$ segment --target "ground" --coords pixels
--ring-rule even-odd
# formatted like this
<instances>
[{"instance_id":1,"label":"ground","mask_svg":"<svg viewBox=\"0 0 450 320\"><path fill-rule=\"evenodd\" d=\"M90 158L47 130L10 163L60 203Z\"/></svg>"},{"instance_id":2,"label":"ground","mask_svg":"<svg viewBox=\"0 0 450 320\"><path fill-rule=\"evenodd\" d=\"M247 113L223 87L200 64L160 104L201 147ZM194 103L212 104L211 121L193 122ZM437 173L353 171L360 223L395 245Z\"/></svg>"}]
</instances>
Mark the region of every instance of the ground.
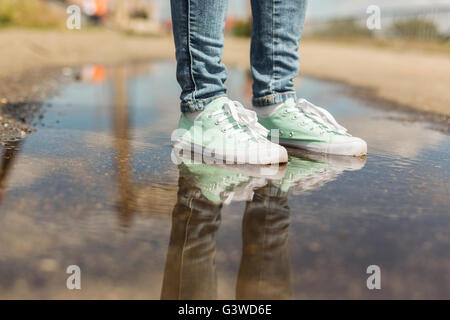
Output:
<instances>
[{"instance_id":1,"label":"ground","mask_svg":"<svg viewBox=\"0 0 450 320\"><path fill-rule=\"evenodd\" d=\"M340 81L366 89L374 96L417 110L440 115L450 116L450 91L448 87L450 80L450 56L447 50L422 50L415 46L392 47L348 42L314 41L306 39L302 44L301 51L302 61L301 74ZM174 49L171 37L150 37L134 36L107 30L72 31L13 29L3 29L0 33L0 69L2 73L0 77L0 99L11 99L21 87L9 88L10 77L19 77L34 69L70 66L94 63L109 65L125 61L161 59L174 60ZM226 64L247 67L249 63L249 40L228 38L226 42L224 60Z\"/></svg>"},{"instance_id":2,"label":"ground","mask_svg":"<svg viewBox=\"0 0 450 320\"><path fill-rule=\"evenodd\" d=\"M0 124L17 129L11 136L20 135L27 125L38 130L26 138L5 142L0 162L0 298L9 299L159 299L172 282L163 279L186 280L188 291L231 300L241 292L247 292L252 300L261 297L255 289L278 298L292 294L295 299L443 299L450 297L450 222L448 194L450 175L450 137L427 123L414 120L419 113L396 110L396 104L361 98L354 93L362 91L386 100L390 89L397 88L393 100L425 95L432 101L431 92L438 92L440 99L447 93L432 80L439 78L447 84L445 53L429 50L405 52L398 48L381 48L376 45L304 41L302 73L355 84L367 90L354 90L351 86L308 76L299 81L299 93L328 109L354 135L364 138L369 146L369 155L363 159L306 154L290 149L290 163L279 168L282 175L264 178L256 167L179 166L171 161L170 134L177 124L178 87L175 80L174 49L170 38L145 38L115 33L111 31L71 32L16 30L0 31L0 67L2 71L0 87ZM251 93L248 72L248 40L227 39L226 64L245 67L229 68L230 97L249 104ZM381 267L382 290L375 292L367 289L368 265ZM66 269L70 264L81 267L81 290L68 290ZM227 186L217 194L227 202L219 207L209 189L210 184ZM68 67L95 63L112 66L104 69L100 66ZM447 99L434 100L444 111ZM151 59L166 59L170 62L156 62ZM129 63L134 60L146 60L142 63ZM414 78L431 79L429 83Z\"/></svg>"}]
</instances>

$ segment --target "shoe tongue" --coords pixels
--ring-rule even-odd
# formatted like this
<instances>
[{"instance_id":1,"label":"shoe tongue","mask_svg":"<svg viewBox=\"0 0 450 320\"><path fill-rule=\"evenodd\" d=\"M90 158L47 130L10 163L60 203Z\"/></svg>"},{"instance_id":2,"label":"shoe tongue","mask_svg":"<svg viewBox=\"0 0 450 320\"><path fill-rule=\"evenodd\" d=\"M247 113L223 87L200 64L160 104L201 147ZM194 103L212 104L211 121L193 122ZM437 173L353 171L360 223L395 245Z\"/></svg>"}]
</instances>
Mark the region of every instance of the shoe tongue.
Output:
<instances>
[{"instance_id":1,"label":"shoe tongue","mask_svg":"<svg viewBox=\"0 0 450 320\"><path fill-rule=\"evenodd\" d=\"M294 99L292 98L288 98L290 99L287 99L284 103L285 106L290 107L295 107L296 105L296 103Z\"/></svg>"},{"instance_id":2,"label":"shoe tongue","mask_svg":"<svg viewBox=\"0 0 450 320\"><path fill-rule=\"evenodd\" d=\"M294 99L292 98L290 98L288 99L282 103L278 105L277 106L272 112L272 114L280 110L283 110L287 108L294 108L296 107L296 103Z\"/></svg>"},{"instance_id":3,"label":"shoe tongue","mask_svg":"<svg viewBox=\"0 0 450 320\"><path fill-rule=\"evenodd\" d=\"M222 97L214 100L205 107L204 111L206 111L206 115L222 109L222 107L227 103L232 101L228 98L226 97ZM234 123L235 124L233 128L244 128L244 130L239 134L244 135L248 135L250 130L246 127L240 127L241 123L240 124L240 120L232 118L233 117L229 116L227 121L230 123Z\"/></svg>"},{"instance_id":4,"label":"shoe tongue","mask_svg":"<svg viewBox=\"0 0 450 320\"><path fill-rule=\"evenodd\" d=\"M206 105L206 106L204 110L209 112L213 112L218 110L223 107L225 103L229 101L230 100L226 97L222 97L218 98L213 100L213 101Z\"/></svg>"}]
</instances>

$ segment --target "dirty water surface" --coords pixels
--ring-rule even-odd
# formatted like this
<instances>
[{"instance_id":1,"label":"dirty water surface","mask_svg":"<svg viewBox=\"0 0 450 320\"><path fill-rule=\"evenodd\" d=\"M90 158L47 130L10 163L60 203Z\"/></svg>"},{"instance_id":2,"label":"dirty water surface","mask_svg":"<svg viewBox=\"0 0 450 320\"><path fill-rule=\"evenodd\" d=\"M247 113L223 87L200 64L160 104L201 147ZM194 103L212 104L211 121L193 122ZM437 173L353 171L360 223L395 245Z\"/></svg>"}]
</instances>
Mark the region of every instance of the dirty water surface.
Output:
<instances>
[{"instance_id":1,"label":"dirty water surface","mask_svg":"<svg viewBox=\"0 0 450 320\"><path fill-rule=\"evenodd\" d=\"M172 63L159 62L110 68L87 66L73 71L73 81L62 84L58 92L46 100L47 108L35 132L22 140L10 141L1 147L0 190L0 298L198 299L311 299L450 298L450 137L426 123L411 121L409 113L377 107L377 102L358 98L344 85L308 78L298 80L298 94L329 110L350 132L368 141L369 153L366 159L326 157L290 150L290 162L273 177L268 177L253 168L172 162L170 136L177 125L179 115L178 100L179 90L174 77L175 67ZM252 83L246 71L231 68L228 81L230 97L249 104ZM81 272L81 290L70 290L66 287L67 267L77 265ZM369 290L367 268L372 265L379 266L381 274L381 290Z\"/></svg>"}]
</instances>

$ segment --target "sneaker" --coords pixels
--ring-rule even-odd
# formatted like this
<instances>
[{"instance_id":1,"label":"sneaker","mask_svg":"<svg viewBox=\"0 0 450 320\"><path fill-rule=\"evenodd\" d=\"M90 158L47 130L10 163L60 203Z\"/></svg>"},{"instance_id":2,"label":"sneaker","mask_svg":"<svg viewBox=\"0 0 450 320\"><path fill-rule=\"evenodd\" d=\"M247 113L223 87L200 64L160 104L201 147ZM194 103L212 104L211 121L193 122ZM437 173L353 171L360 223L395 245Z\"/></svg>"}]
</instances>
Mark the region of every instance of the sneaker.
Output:
<instances>
[{"instance_id":1,"label":"sneaker","mask_svg":"<svg viewBox=\"0 0 450 320\"><path fill-rule=\"evenodd\" d=\"M359 157L345 156L335 155L320 153L310 152L306 150L298 149L289 149L288 151L291 156L299 158L308 159L312 161L324 162L328 163L333 167L335 171L356 171L361 170L365 166L366 162L366 157Z\"/></svg>"},{"instance_id":2,"label":"sneaker","mask_svg":"<svg viewBox=\"0 0 450 320\"><path fill-rule=\"evenodd\" d=\"M291 189L293 194L300 194L320 188L325 184L334 180L345 171L356 171L363 168L366 160L365 157L350 157L309 153L298 151L290 152L290 157L286 172L283 178L278 180L272 180L272 184L279 188L283 192L288 193Z\"/></svg>"},{"instance_id":3,"label":"sneaker","mask_svg":"<svg viewBox=\"0 0 450 320\"><path fill-rule=\"evenodd\" d=\"M272 164L285 163L289 160L286 149L277 144L271 142L267 139L268 131L258 123L256 113L243 107L239 102L232 101L225 97L219 98L208 104L196 119L193 122L182 114L179 123L179 127L172 136L173 145L176 149L189 150L204 156L229 163L264 164Z\"/></svg>"},{"instance_id":4,"label":"sneaker","mask_svg":"<svg viewBox=\"0 0 450 320\"><path fill-rule=\"evenodd\" d=\"M192 189L198 188L203 196L211 202L215 204L223 204L227 205L232 202L243 201L251 201L253 198L254 190L262 187L266 185L268 181L265 177L260 175L256 176L251 175L245 170L246 168L241 166L223 165L224 166L200 163L184 157L178 157L180 163L179 167L180 175L185 177ZM286 166L280 166L281 169ZM285 170L282 171L284 176Z\"/></svg>"},{"instance_id":5,"label":"sneaker","mask_svg":"<svg viewBox=\"0 0 450 320\"><path fill-rule=\"evenodd\" d=\"M300 99L297 103L297 105L293 99L289 99L279 106L268 117L259 117L259 123L269 130L279 129L279 140L281 145L308 150L321 153L340 155L361 156L367 154L367 146L366 142L359 138L351 136L343 126L339 125L330 113L324 109L316 106L304 99Z\"/></svg>"},{"instance_id":6,"label":"sneaker","mask_svg":"<svg viewBox=\"0 0 450 320\"><path fill-rule=\"evenodd\" d=\"M293 193L297 194L316 189L320 187L324 184L334 179L336 175L329 163L305 158L291 157L285 175L281 180L273 180L273 185L279 188L282 192L286 193L293 189L294 189Z\"/></svg>"}]
</instances>

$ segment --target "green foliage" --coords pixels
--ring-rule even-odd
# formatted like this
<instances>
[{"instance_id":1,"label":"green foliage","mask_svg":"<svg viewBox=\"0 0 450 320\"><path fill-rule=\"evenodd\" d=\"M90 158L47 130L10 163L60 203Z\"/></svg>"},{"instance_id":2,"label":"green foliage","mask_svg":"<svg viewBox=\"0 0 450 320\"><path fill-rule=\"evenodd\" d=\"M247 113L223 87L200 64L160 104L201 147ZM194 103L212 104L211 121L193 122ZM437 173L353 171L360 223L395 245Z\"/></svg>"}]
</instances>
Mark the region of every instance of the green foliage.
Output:
<instances>
[{"instance_id":1,"label":"green foliage","mask_svg":"<svg viewBox=\"0 0 450 320\"><path fill-rule=\"evenodd\" d=\"M1 0L0 3L0 26L8 25L9 24L13 21L14 9L12 0Z\"/></svg>"},{"instance_id":2,"label":"green foliage","mask_svg":"<svg viewBox=\"0 0 450 320\"><path fill-rule=\"evenodd\" d=\"M130 16L135 19L141 19L146 20L150 17L148 17L148 12L145 10L141 9L137 9L132 12Z\"/></svg>"},{"instance_id":3,"label":"green foliage","mask_svg":"<svg viewBox=\"0 0 450 320\"><path fill-rule=\"evenodd\" d=\"M60 27L64 25L65 21L65 13L60 11L41 0L0 0L0 26L10 26L33 27L43 28L56 27Z\"/></svg>"},{"instance_id":4,"label":"green foliage","mask_svg":"<svg viewBox=\"0 0 450 320\"><path fill-rule=\"evenodd\" d=\"M248 20L244 21L237 21L233 27L232 30L232 35L238 37L250 37L252 33L252 22L251 20Z\"/></svg>"},{"instance_id":5,"label":"green foliage","mask_svg":"<svg viewBox=\"0 0 450 320\"><path fill-rule=\"evenodd\" d=\"M364 25L360 25L355 19L349 18L344 19L334 19L329 22L322 30L318 31L313 35L323 37L331 37L335 38L339 37L343 38L358 37L372 37L374 33Z\"/></svg>"},{"instance_id":6,"label":"green foliage","mask_svg":"<svg viewBox=\"0 0 450 320\"><path fill-rule=\"evenodd\" d=\"M433 21L421 18L414 17L396 22L391 26L390 33L396 37L414 39L437 39L442 38L438 30L437 25Z\"/></svg>"}]
</instances>

